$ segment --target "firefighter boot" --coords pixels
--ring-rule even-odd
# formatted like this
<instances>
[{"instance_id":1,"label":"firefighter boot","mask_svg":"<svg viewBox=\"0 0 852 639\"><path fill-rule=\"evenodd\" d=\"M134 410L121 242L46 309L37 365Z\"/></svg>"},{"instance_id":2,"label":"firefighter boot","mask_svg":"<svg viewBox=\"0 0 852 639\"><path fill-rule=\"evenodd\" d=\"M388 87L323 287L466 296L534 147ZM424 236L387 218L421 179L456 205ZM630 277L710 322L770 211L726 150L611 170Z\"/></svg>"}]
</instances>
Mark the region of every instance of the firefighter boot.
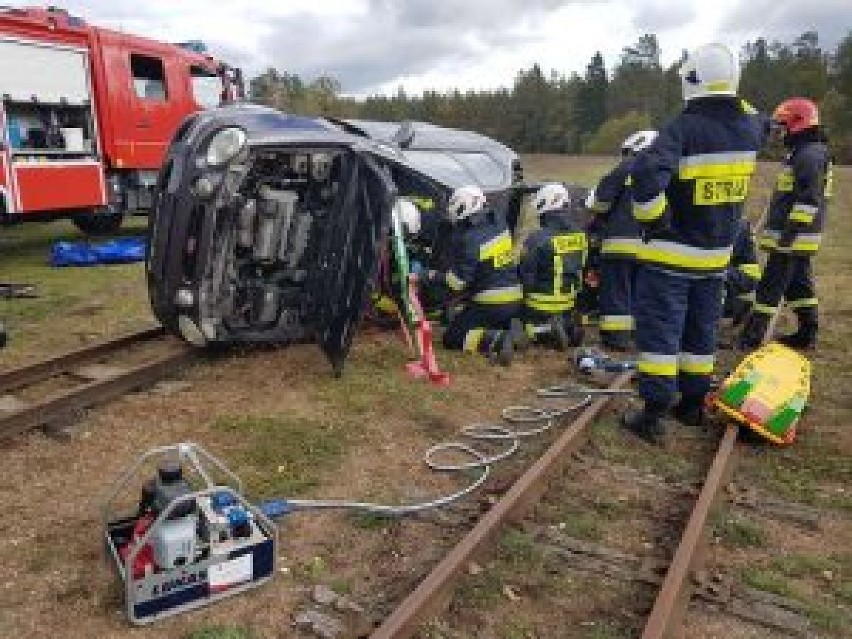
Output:
<instances>
[{"instance_id":1,"label":"firefighter boot","mask_svg":"<svg viewBox=\"0 0 852 639\"><path fill-rule=\"evenodd\" d=\"M480 344L480 349L488 358L492 364L498 364L502 366L509 366L512 361L514 353L514 338L511 330L506 331L494 330L487 330Z\"/></svg>"},{"instance_id":2,"label":"firefighter boot","mask_svg":"<svg viewBox=\"0 0 852 639\"><path fill-rule=\"evenodd\" d=\"M704 395L682 395L680 401L672 408L672 415L681 423L688 426L697 427L703 426L705 418Z\"/></svg>"},{"instance_id":3,"label":"firefighter boot","mask_svg":"<svg viewBox=\"0 0 852 639\"><path fill-rule=\"evenodd\" d=\"M571 345L571 336L566 328L564 319L561 315L557 314L551 317L550 322L550 335L555 348L560 351L567 351Z\"/></svg>"},{"instance_id":4,"label":"firefighter boot","mask_svg":"<svg viewBox=\"0 0 852 639\"><path fill-rule=\"evenodd\" d=\"M530 338L527 333L523 323L520 319L512 318L510 325L510 332L512 337L513 347L515 351L522 352L526 351L530 345Z\"/></svg>"},{"instance_id":5,"label":"firefighter boot","mask_svg":"<svg viewBox=\"0 0 852 639\"><path fill-rule=\"evenodd\" d=\"M762 342L770 321L770 316L766 314L752 312L745 324L738 340L738 347L742 350L752 350L758 348Z\"/></svg>"},{"instance_id":6,"label":"firefighter boot","mask_svg":"<svg viewBox=\"0 0 852 639\"><path fill-rule=\"evenodd\" d=\"M622 425L640 438L650 443L658 445L664 445L666 441L666 430L662 420L667 408L666 405L648 401L642 409L624 415L622 419Z\"/></svg>"},{"instance_id":7,"label":"firefighter boot","mask_svg":"<svg viewBox=\"0 0 852 639\"><path fill-rule=\"evenodd\" d=\"M818 324L817 314L815 309L806 309L797 313L798 327L794 333L778 337L776 341L791 348L800 349L812 349L816 347Z\"/></svg>"}]
</instances>

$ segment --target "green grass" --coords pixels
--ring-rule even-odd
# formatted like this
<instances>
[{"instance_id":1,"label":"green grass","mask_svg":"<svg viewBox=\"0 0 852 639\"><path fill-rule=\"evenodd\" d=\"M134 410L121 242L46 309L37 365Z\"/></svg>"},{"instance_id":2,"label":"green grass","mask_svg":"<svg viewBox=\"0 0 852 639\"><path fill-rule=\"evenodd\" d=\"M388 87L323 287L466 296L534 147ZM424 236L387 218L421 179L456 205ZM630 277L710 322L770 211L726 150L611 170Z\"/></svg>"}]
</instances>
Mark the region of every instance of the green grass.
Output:
<instances>
[{"instance_id":1,"label":"green grass","mask_svg":"<svg viewBox=\"0 0 852 639\"><path fill-rule=\"evenodd\" d=\"M452 391L426 383L414 383L405 371L405 363L409 360L403 343L399 340L377 343L368 348L362 348L348 361L344 376L340 380L327 377L319 379L312 393L314 397L344 415L355 417L398 415L410 418L428 425L440 411L441 406L453 398ZM453 360L441 354L442 365Z\"/></svg>"},{"instance_id":2,"label":"green grass","mask_svg":"<svg viewBox=\"0 0 852 639\"><path fill-rule=\"evenodd\" d=\"M829 500L840 509L852 509L849 496L832 498L820 491L821 484L830 483L848 485L852 480L852 462L843 450L839 450L832 438L815 433L809 433L807 437L798 442L794 448L788 451L762 450L750 459L748 465L749 469L776 494L790 500L813 505L826 505Z\"/></svg>"},{"instance_id":3,"label":"green grass","mask_svg":"<svg viewBox=\"0 0 852 639\"><path fill-rule=\"evenodd\" d=\"M743 516L731 516L724 514L715 519L713 527L713 535L719 538L725 546L733 548L765 547L767 543L767 533L758 525Z\"/></svg>"},{"instance_id":4,"label":"green grass","mask_svg":"<svg viewBox=\"0 0 852 639\"><path fill-rule=\"evenodd\" d=\"M559 514L559 532L568 537L591 541L600 541L603 537L605 527L602 519L598 515L583 508L574 506L570 506L561 510Z\"/></svg>"},{"instance_id":5,"label":"green grass","mask_svg":"<svg viewBox=\"0 0 852 639\"><path fill-rule=\"evenodd\" d=\"M496 571L489 568L477 574L466 576L457 590L455 597L461 607L483 607L498 601L504 597L502 593L503 583Z\"/></svg>"},{"instance_id":6,"label":"green grass","mask_svg":"<svg viewBox=\"0 0 852 639\"><path fill-rule=\"evenodd\" d=\"M540 553L535 543L533 536L524 531L516 529L510 529L503 534L500 540L499 550L501 559L516 565L524 565L528 566L540 562L541 558Z\"/></svg>"},{"instance_id":7,"label":"green grass","mask_svg":"<svg viewBox=\"0 0 852 639\"><path fill-rule=\"evenodd\" d=\"M579 630L578 639L621 639L631 636L635 630L617 621L596 621L592 624L588 624L581 626Z\"/></svg>"},{"instance_id":8,"label":"green grass","mask_svg":"<svg viewBox=\"0 0 852 639\"><path fill-rule=\"evenodd\" d=\"M217 626L204 627L193 631L185 635L185 639L256 639L257 635L253 631L236 626Z\"/></svg>"},{"instance_id":9,"label":"green grass","mask_svg":"<svg viewBox=\"0 0 852 639\"><path fill-rule=\"evenodd\" d=\"M605 495L598 495L593 500L591 506L594 511L604 519L610 521L614 521L620 519L629 512L630 507L627 502L611 498Z\"/></svg>"},{"instance_id":10,"label":"green grass","mask_svg":"<svg viewBox=\"0 0 852 639\"><path fill-rule=\"evenodd\" d=\"M771 565L772 569L785 576L793 578L814 577L820 576L825 571L832 571L837 574L839 567L839 562L828 557L816 555L797 554L799 553L776 558L773 560Z\"/></svg>"},{"instance_id":11,"label":"green grass","mask_svg":"<svg viewBox=\"0 0 852 639\"><path fill-rule=\"evenodd\" d=\"M595 443L604 458L611 463L622 464L641 470L659 475L671 481L685 481L693 479L698 475L698 467L694 462L679 455L668 452L658 447L636 445L634 440L626 436L616 420L603 418L592 425L592 431Z\"/></svg>"},{"instance_id":12,"label":"green grass","mask_svg":"<svg viewBox=\"0 0 852 639\"><path fill-rule=\"evenodd\" d=\"M770 569L754 566L748 566L742 570L741 576L744 583L749 586L755 589L785 597L797 599L802 599L803 594L792 580Z\"/></svg>"},{"instance_id":13,"label":"green grass","mask_svg":"<svg viewBox=\"0 0 852 639\"><path fill-rule=\"evenodd\" d=\"M279 415L267 417L237 416L219 418L213 425L214 430L233 439L240 476L245 480L248 494L258 497L290 497L297 496L318 485L323 473L337 465L344 455L351 437L351 428L345 423L336 420L301 417L294 415Z\"/></svg>"},{"instance_id":14,"label":"green grass","mask_svg":"<svg viewBox=\"0 0 852 639\"><path fill-rule=\"evenodd\" d=\"M824 631L834 632L848 627L852 620L852 615L846 610L829 602L820 604L813 599L794 578L783 573L784 569L797 575L801 571L808 575L820 563L818 559L812 557L804 559L801 556L789 563L776 560L771 568L750 566L743 569L741 575L743 582L752 588L795 600L802 605L807 616L815 626Z\"/></svg>"},{"instance_id":15,"label":"green grass","mask_svg":"<svg viewBox=\"0 0 852 639\"><path fill-rule=\"evenodd\" d=\"M66 349L80 344L75 334L101 334L128 331L153 322L147 298L143 264L138 264L73 268L54 268L49 265L51 244L57 240L80 241L86 238L67 220L46 224L30 223L2 229L0 233L0 271L4 282L28 283L36 287L39 298L0 300L0 316L7 325L11 340L3 355L4 363L11 364L59 349ZM146 218L130 218L125 228L115 235L144 235L147 222Z\"/></svg>"},{"instance_id":16,"label":"green grass","mask_svg":"<svg viewBox=\"0 0 852 639\"><path fill-rule=\"evenodd\" d=\"M353 511L348 514L348 518L351 523L359 528L367 530L385 530L389 528L394 524L399 522L399 517L392 517L375 513Z\"/></svg>"}]
</instances>

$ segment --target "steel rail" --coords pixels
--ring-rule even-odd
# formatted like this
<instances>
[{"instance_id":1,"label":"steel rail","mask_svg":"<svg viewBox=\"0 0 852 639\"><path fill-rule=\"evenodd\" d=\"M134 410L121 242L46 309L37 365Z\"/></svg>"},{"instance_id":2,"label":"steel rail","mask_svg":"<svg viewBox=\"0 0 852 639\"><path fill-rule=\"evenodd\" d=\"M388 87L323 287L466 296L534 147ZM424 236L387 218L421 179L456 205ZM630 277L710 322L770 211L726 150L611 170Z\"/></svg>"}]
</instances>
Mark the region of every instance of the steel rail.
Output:
<instances>
[{"instance_id":1,"label":"steel rail","mask_svg":"<svg viewBox=\"0 0 852 639\"><path fill-rule=\"evenodd\" d=\"M98 358L123 349L134 344L158 339L166 334L165 329L159 325L83 347L18 368L0 372L0 395L30 385L37 383L64 372L68 372L83 364L89 363Z\"/></svg>"},{"instance_id":2,"label":"steel rail","mask_svg":"<svg viewBox=\"0 0 852 639\"><path fill-rule=\"evenodd\" d=\"M514 484L416 588L371 635L371 639L401 639L412 637L420 626L436 614L446 604L454 581L470 560L488 544L500 529L503 523L519 516L525 508L534 504L544 491L550 478L562 467L570 454L586 441L588 434L588 427L610 400L611 396L603 396L594 401L570 424L550 447ZM632 372L620 374L608 388L615 390L624 387L632 377Z\"/></svg>"},{"instance_id":3,"label":"steel rail","mask_svg":"<svg viewBox=\"0 0 852 639\"><path fill-rule=\"evenodd\" d=\"M150 361L105 370L91 377L81 375L81 383L74 387L57 391L34 401L22 401L0 408L0 439L8 438L33 428L67 418L79 410L106 403L129 392L149 385L173 373L179 368L188 364L195 359L198 353L196 349L175 340L172 348ZM84 348L19 369L8 371L0 375L0 387L4 390L14 390L45 381L64 372L74 373L77 368L135 344L156 339L164 335L163 329L149 329L97 344L89 348Z\"/></svg>"},{"instance_id":4,"label":"steel rail","mask_svg":"<svg viewBox=\"0 0 852 639\"><path fill-rule=\"evenodd\" d=\"M736 444L739 428L734 424L728 424L682 536L641 636L644 639L661 639L677 637L693 586L692 578L702 561L706 542L706 524L714 505L727 482L737 458L737 448Z\"/></svg>"}]
</instances>

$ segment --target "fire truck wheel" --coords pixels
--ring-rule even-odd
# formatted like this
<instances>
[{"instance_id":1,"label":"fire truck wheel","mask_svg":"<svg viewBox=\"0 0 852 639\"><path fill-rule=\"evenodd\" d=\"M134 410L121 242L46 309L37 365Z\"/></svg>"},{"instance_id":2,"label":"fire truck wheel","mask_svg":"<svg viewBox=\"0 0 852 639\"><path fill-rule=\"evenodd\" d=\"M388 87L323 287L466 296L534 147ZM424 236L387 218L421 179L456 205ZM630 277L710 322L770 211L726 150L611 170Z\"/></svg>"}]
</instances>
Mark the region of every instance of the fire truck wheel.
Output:
<instances>
[{"instance_id":1,"label":"fire truck wheel","mask_svg":"<svg viewBox=\"0 0 852 639\"><path fill-rule=\"evenodd\" d=\"M116 232L121 226L124 216L122 212L93 212L74 216L73 221L79 230L89 235L106 235Z\"/></svg>"}]
</instances>

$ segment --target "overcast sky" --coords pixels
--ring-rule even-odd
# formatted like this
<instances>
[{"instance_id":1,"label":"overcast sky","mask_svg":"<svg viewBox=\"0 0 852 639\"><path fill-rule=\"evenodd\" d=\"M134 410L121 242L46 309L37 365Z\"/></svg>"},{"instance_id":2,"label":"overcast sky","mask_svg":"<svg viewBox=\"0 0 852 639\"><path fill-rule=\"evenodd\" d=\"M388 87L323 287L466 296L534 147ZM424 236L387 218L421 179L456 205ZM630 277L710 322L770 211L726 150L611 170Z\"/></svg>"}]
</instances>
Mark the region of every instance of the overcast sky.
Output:
<instances>
[{"instance_id":1,"label":"overcast sky","mask_svg":"<svg viewBox=\"0 0 852 639\"><path fill-rule=\"evenodd\" d=\"M617 61L620 49L648 31L658 34L666 63L679 57L681 51L706 41L722 41L737 47L761 34L773 39L791 40L804 31L816 29L825 45L834 46L852 27L852 0L287 0L279 2L240 0L69 0L56 3L94 23L171 41L201 39L219 56L244 68L249 78L270 65L309 78L326 72L340 80L345 92L356 95L393 92L400 86L417 93L428 88L491 88L510 85L517 71L539 61L546 70L581 73L596 50L603 52L608 66Z\"/></svg>"}]
</instances>

